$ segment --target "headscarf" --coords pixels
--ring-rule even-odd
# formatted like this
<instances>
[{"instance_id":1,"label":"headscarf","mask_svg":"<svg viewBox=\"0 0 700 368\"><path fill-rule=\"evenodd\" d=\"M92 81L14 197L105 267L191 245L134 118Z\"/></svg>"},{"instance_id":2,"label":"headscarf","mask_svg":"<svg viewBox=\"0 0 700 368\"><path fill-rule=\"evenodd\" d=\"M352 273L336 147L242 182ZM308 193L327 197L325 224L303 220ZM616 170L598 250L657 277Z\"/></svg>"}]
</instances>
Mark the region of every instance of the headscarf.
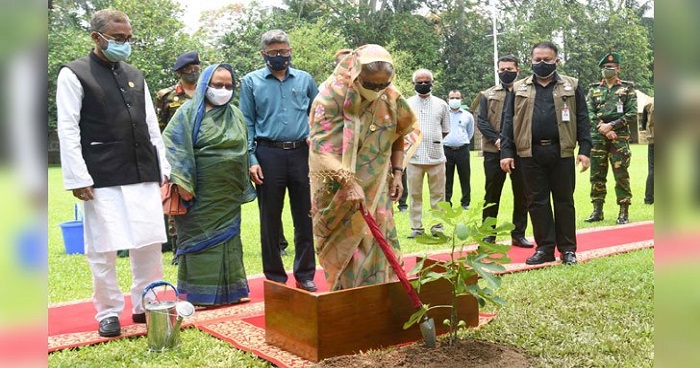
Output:
<instances>
[{"instance_id":1,"label":"headscarf","mask_svg":"<svg viewBox=\"0 0 700 368\"><path fill-rule=\"evenodd\" d=\"M233 68L228 64L223 63L207 66L201 74L197 84L193 98L186 102L179 108L171 119L163 133L166 144L166 154L172 167L172 181L196 196L196 170L195 157L193 149L199 135L202 121L206 112L206 93L208 86L215 71L220 68L224 68L230 72L233 80ZM210 110L216 120L222 119L228 121L235 119L235 115L240 114L230 102L220 106L215 106Z\"/></svg>"},{"instance_id":2,"label":"headscarf","mask_svg":"<svg viewBox=\"0 0 700 368\"><path fill-rule=\"evenodd\" d=\"M325 82L325 87L316 98L310 116L310 125L320 124L327 131L336 131L332 128L342 124L342 135L330 134L311 137L315 153L309 163L312 177L327 179L342 180L353 176L356 171L358 144L362 122L360 118L363 110L371 104L386 103L388 119L395 118L397 123L396 133L406 136L405 149L417 147L415 142L420 142L420 131L414 127L416 118L398 89L392 83L385 90L382 96L373 102L363 101L358 87L359 83L358 78L364 65L379 61L387 62L393 65L393 61L388 51L379 45L369 44L360 47L343 59L336 67L333 73ZM390 79L396 78L394 72ZM406 135L413 130L414 134ZM407 157L403 162L409 162Z\"/></svg>"}]
</instances>

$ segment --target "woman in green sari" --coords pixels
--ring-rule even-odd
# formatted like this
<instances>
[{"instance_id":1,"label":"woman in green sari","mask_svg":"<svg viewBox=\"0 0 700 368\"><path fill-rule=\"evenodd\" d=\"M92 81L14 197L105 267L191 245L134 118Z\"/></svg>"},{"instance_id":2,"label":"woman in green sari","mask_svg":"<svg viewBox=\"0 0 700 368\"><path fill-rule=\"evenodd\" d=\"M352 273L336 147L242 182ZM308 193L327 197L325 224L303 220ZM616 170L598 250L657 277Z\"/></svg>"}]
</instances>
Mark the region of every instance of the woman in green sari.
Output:
<instances>
[{"instance_id":1,"label":"woman in green sari","mask_svg":"<svg viewBox=\"0 0 700 368\"><path fill-rule=\"evenodd\" d=\"M351 53L338 65L313 103L310 116L310 155L309 159L312 195L312 212L315 243L320 265L324 268L329 289L336 290L393 281L396 276L369 230L359 210L363 208L371 213L394 251L399 255L399 245L393 218L391 202L398 200L403 190L401 180L405 151L411 152L420 140L420 132L414 128L416 118L405 99L392 83L395 76L392 59L389 53L379 45L364 45Z\"/></svg>"},{"instance_id":2,"label":"woman in green sari","mask_svg":"<svg viewBox=\"0 0 700 368\"><path fill-rule=\"evenodd\" d=\"M176 184L189 211L185 214L175 217L178 243L176 255L179 259L178 281L177 285L182 298L196 305L222 305L240 302L248 297L249 291L244 267L240 234L241 214L241 205L255 199L255 192L249 180L248 171L247 130L241 112L231 104L234 85L232 67L227 64L217 64L208 67L202 72L193 98L178 109L163 133L167 158L172 167L171 181Z\"/></svg>"}]
</instances>

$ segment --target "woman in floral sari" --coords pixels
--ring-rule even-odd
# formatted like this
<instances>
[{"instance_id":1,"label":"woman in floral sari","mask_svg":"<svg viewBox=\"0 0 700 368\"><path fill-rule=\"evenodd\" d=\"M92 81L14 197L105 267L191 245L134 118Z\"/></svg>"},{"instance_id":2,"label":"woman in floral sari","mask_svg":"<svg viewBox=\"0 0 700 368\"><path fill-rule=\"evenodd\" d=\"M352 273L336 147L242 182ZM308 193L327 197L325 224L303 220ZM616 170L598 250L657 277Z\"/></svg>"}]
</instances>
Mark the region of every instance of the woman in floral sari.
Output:
<instances>
[{"instance_id":1,"label":"woman in floral sari","mask_svg":"<svg viewBox=\"0 0 700 368\"><path fill-rule=\"evenodd\" d=\"M360 208L371 213L390 244L398 256L399 246L393 218L391 201L397 201L403 190L401 180L405 149L415 148L414 142L419 142L419 131L414 130L415 116L401 94L391 82L395 77L391 55L379 45L366 45L357 49L340 63L325 83L325 87L314 100L310 116L310 155L309 159L312 196L312 210L315 244L320 263L324 269L330 291L393 281L396 277L364 221Z\"/></svg>"},{"instance_id":2,"label":"woman in floral sari","mask_svg":"<svg viewBox=\"0 0 700 368\"><path fill-rule=\"evenodd\" d=\"M247 131L242 114L235 106L231 105L234 85L232 67L226 63L208 66L201 74L193 99L185 103L175 114L163 132L167 158L173 167L171 177L189 207L186 214L175 217L178 243L176 256L180 258L177 285L182 297L196 305L221 305L239 302L248 297L249 291L244 267L240 234L241 204L254 200L255 192L248 178Z\"/></svg>"}]
</instances>

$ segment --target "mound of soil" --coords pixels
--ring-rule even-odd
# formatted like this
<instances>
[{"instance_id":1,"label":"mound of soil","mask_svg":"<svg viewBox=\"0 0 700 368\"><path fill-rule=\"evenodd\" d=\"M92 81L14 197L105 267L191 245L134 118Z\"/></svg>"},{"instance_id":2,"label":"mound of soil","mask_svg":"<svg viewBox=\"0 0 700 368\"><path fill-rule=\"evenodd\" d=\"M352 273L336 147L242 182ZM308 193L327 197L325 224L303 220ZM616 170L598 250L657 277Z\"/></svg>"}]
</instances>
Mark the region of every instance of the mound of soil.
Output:
<instances>
[{"instance_id":1,"label":"mound of soil","mask_svg":"<svg viewBox=\"0 0 700 368\"><path fill-rule=\"evenodd\" d=\"M428 348L421 342L391 350L354 355L342 356L326 359L318 363L315 367L334 368L434 368L473 367L494 368L527 368L533 365L532 359L519 349L510 346L470 339L464 339L456 342L453 346L449 346L446 341L438 341L435 349Z\"/></svg>"}]
</instances>

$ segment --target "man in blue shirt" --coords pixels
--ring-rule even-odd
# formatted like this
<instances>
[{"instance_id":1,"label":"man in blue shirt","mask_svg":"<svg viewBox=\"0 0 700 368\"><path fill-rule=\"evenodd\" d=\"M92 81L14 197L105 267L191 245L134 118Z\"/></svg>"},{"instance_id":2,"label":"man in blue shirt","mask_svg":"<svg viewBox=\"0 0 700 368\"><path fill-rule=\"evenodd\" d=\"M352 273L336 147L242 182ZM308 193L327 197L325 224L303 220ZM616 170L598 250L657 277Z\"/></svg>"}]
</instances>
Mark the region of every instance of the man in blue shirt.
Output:
<instances>
[{"instance_id":1,"label":"man in blue shirt","mask_svg":"<svg viewBox=\"0 0 700 368\"><path fill-rule=\"evenodd\" d=\"M241 81L240 109L245 118L248 129L251 179L256 185L260 215L263 270L267 279L286 284L287 277L280 253L281 214L285 198L285 190L289 191L291 211L295 230L295 257L293 270L297 287L312 292L317 290L313 279L315 272L315 258L310 214L311 207L308 161L308 137L309 131L308 116L311 103L318 93L315 81L309 73L290 67L292 51L287 34L281 30L272 30L262 34L261 55L265 62L265 67L247 74Z\"/></svg>"},{"instance_id":2,"label":"man in blue shirt","mask_svg":"<svg viewBox=\"0 0 700 368\"><path fill-rule=\"evenodd\" d=\"M443 143L446 160L446 178L445 199L452 205L451 199L452 195L455 170L456 167L459 176L462 195L460 203L464 209L468 209L470 204L470 156L469 145L474 133L474 119L471 113L461 108L462 100L461 92L458 90L453 90L448 93L450 111L449 113L451 125L450 132L444 139Z\"/></svg>"}]
</instances>

